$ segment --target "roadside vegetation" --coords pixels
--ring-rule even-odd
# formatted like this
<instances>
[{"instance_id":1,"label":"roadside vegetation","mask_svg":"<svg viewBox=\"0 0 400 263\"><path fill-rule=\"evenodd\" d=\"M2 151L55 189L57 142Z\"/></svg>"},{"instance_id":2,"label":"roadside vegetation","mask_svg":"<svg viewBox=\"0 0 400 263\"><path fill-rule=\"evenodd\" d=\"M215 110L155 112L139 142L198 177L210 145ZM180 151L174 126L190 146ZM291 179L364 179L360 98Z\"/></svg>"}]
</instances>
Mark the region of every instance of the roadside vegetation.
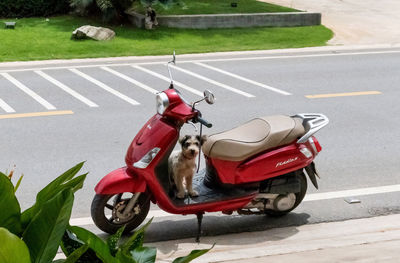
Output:
<instances>
[{"instance_id":1,"label":"roadside vegetation","mask_svg":"<svg viewBox=\"0 0 400 263\"><path fill-rule=\"evenodd\" d=\"M133 2L133 10L140 13L144 14L147 6L152 2L152 6L159 15L177 15L208 14L233 13L251 13L284 12L296 12L299 10L271 4L254 0L217 0L219 1L211 0L198 0L156 1L147 1L141 0ZM231 3L236 3L233 7Z\"/></svg>"},{"instance_id":2,"label":"roadside vegetation","mask_svg":"<svg viewBox=\"0 0 400 263\"><path fill-rule=\"evenodd\" d=\"M87 174L76 176L84 164L80 163L59 176L38 193L34 205L22 212L15 194L21 182L22 176L14 186L12 182L13 171L6 175L0 172L0 238L1 242L0 251L0 263L7 263L112 263L153 263L156 259L156 248L143 246L144 230L151 224L151 220L122 242L121 237L125 227L120 228L115 234L108 237L106 241L87 230L76 226L70 226L69 224L74 198L74 193L82 187ZM209 248L204 250L193 250L188 256L178 258L172 263L186 263L208 252ZM67 258L53 261L60 247Z\"/></svg>"},{"instance_id":3,"label":"roadside vegetation","mask_svg":"<svg viewBox=\"0 0 400 263\"><path fill-rule=\"evenodd\" d=\"M61 16L57 17L50 17L48 21L44 18L26 18L17 20L16 29L5 29L0 26L0 61L20 61L54 59L87 58L123 56L161 55L170 54L175 49L177 54L228 51L257 50L287 48L295 48L324 45L333 35L331 31L323 26L297 27L287 28L260 28L210 29L206 30L196 29L186 29L158 28L154 30L139 29L129 25L119 26L110 26L102 24L96 20L86 18L69 16ZM78 27L87 24L108 26L116 32L116 37L110 41L99 42L91 40L84 40L76 41L70 40L71 32ZM0 19L0 24L8 20Z\"/></svg>"}]
</instances>

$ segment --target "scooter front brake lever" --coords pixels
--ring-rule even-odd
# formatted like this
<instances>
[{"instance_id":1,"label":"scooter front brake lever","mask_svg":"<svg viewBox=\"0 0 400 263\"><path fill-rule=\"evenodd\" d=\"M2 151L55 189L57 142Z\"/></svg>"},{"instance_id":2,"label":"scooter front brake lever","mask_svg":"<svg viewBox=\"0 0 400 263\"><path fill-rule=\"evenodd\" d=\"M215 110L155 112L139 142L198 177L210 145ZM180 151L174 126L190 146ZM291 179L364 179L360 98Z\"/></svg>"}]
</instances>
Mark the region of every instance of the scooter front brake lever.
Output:
<instances>
[{"instance_id":1,"label":"scooter front brake lever","mask_svg":"<svg viewBox=\"0 0 400 263\"><path fill-rule=\"evenodd\" d=\"M189 121L187 123L192 125L194 127L196 134L198 130L196 126L193 122Z\"/></svg>"}]
</instances>

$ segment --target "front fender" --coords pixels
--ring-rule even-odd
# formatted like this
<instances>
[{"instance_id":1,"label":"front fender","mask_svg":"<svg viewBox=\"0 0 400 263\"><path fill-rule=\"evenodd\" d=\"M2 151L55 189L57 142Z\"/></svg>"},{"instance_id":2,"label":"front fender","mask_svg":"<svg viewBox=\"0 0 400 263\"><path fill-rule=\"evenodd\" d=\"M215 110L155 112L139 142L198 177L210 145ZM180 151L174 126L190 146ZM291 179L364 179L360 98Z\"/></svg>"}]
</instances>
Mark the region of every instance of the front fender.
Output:
<instances>
[{"instance_id":1,"label":"front fender","mask_svg":"<svg viewBox=\"0 0 400 263\"><path fill-rule=\"evenodd\" d=\"M96 194L114 194L126 192L136 193L137 192L145 192L147 187L146 181L142 177L128 174L127 167L123 167L113 171L102 178L100 182L96 185L95 190Z\"/></svg>"}]
</instances>

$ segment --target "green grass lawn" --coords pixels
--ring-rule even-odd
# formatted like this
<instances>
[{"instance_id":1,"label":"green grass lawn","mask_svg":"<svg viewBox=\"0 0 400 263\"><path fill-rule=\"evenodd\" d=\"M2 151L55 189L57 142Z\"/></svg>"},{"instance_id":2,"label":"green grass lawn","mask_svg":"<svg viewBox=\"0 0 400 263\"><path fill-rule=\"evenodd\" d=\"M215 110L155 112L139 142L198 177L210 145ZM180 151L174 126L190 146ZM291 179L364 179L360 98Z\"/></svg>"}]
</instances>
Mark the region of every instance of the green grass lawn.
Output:
<instances>
[{"instance_id":1,"label":"green grass lawn","mask_svg":"<svg viewBox=\"0 0 400 263\"><path fill-rule=\"evenodd\" d=\"M156 55L171 54L174 49L179 54L224 51L257 50L287 48L295 48L324 45L333 35L331 31L323 26L295 27L291 28L272 28L212 29L205 30L195 29L182 29L160 28L150 31L127 26L111 28L116 31L116 36L112 41L101 42L90 40L82 40L78 41L70 40L71 32L78 27L86 24L99 25L94 22L86 19L67 16L51 17L47 23L44 18L27 18L18 20L16 29L5 29L2 25L0 29L0 61L19 61L53 59L82 58L89 58L102 57ZM7 20L0 20L1 25Z\"/></svg>"},{"instance_id":2,"label":"green grass lawn","mask_svg":"<svg viewBox=\"0 0 400 263\"><path fill-rule=\"evenodd\" d=\"M273 12L294 12L298 10L271 4L254 0L181 0L177 1L173 1L171 4L165 5L158 4L152 5L158 15L172 15L195 14L209 14L232 13L250 13ZM144 13L145 8L141 5L141 1L135 1L133 7L134 10L140 13ZM231 7L232 2L237 3L237 7Z\"/></svg>"}]
</instances>

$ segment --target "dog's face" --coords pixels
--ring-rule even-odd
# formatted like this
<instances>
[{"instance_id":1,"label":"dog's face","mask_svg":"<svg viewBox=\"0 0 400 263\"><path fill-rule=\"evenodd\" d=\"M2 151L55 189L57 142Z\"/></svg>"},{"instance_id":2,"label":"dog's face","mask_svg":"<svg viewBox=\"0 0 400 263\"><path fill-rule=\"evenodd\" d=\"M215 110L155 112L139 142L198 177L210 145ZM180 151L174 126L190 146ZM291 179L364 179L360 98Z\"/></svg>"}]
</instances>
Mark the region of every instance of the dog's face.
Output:
<instances>
[{"instance_id":1,"label":"dog's face","mask_svg":"<svg viewBox=\"0 0 400 263\"><path fill-rule=\"evenodd\" d=\"M197 136L186 135L179 140L179 141L182 147L182 152L185 158L192 159L194 158L198 155L201 145L206 141L206 137L205 135L201 137L197 135Z\"/></svg>"}]
</instances>

